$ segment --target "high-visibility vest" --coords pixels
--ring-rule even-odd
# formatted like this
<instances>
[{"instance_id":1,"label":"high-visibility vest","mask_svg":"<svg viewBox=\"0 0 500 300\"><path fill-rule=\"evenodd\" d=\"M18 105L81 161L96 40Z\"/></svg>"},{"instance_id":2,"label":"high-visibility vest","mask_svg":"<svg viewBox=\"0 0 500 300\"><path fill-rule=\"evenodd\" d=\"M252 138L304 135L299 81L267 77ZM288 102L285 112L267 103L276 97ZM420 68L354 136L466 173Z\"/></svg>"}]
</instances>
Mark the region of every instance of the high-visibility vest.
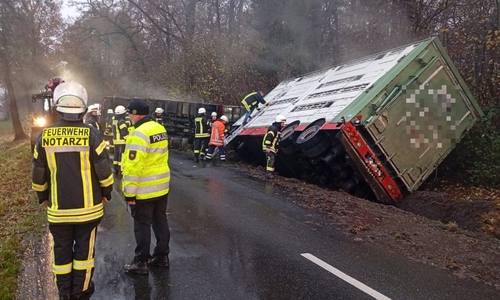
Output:
<instances>
[{"instance_id":1,"label":"high-visibility vest","mask_svg":"<svg viewBox=\"0 0 500 300\"><path fill-rule=\"evenodd\" d=\"M224 146L224 141L223 143L224 138L225 128L224 122L220 120L216 120L212 125L211 135L209 143L209 145L213 145L218 147L223 146Z\"/></svg>"},{"instance_id":2,"label":"high-visibility vest","mask_svg":"<svg viewBox=\"0 0 500 300\"><path fill-rule=\"evenodd\" d=\"M151 117L146 117L137 124L135 129L126 139L125 151L122 158L123 180L123 190L125 197L133 197L137 200L151 200L165 195L169 192L170 172L168 161L169 154L168 149L168 139L166 131L164 127L151 119Z\"/></svg>"},{"instance_id":3,"label":"high-visibility vest","mask_svg":"<svg viewBox=\"0 0 500 300\"><path fill-rule=\"evenodd\" d=\"M103 216L103 208L102 197L111 194L113 181L113 175L109 163L109 158L105 143L96 128L79 122L71 122L60 120L58 122L44 129L35 145L33 157L32 187L37 193L40 201L49 200L47 215L49 223L57 224L61 223L65 224L84 223L99 219Z\"/></svg>"}]
</instances>

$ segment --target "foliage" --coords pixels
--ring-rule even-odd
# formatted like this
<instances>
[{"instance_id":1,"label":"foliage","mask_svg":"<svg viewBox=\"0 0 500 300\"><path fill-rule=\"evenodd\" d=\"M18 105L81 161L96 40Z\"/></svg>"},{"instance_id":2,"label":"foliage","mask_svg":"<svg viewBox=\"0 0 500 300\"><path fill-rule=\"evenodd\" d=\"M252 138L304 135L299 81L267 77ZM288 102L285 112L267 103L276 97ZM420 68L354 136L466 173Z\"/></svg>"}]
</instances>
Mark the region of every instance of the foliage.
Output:
<instances>
[{"instance_id":1,"label":"foliage","mask_svg":"<svg viewBox=\"0 0 500 300\"><path fill-rule=\"evenodd\" d=\"M0 171L3 176L0 186L2 193L0 200L0 221L3 225L0 235L0 280L2 283L0 290L0 299L15 299L15 295L17 288L17 279L20 274L24 249L23 243L25 239L40 237L46 228L44 225L46 217L35 196L31 189L30 175L31 169L30 159L31 155L30 147L28 142L6 145L10 147L0 149Z\"/></svg>"},{"instance_id":2,"label":"foliage","mask_svg":"<svg viewBox=\"0 0 500 300\"><path fill-rule=\"evenodd\" d=\"M500 108L495 108L485 109L485 115L480 121L466 136L458 146L445 160L440 168L443 172L439 175L470 185L489 187L500 187L500 152L497 150L500 149L500 133L498 127Z\"/></svg>"}]
</instances>

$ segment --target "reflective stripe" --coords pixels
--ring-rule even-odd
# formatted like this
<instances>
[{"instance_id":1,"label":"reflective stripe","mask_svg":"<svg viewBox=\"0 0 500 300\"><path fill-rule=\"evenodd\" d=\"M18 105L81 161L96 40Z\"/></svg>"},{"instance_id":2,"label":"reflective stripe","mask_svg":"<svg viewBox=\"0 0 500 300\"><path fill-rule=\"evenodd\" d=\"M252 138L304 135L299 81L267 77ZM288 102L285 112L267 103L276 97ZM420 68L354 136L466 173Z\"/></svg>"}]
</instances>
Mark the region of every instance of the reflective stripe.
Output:
<instances>
[{"instance_id":1,"label":"reflective stripe","mask_svg":"<svg viewBox=\"0 0 500 300\"><path fill-rule=\"evenodd\" d=\"M57 166L55 162L55 153L47 153L47 163L49 167L51 180L51 186L50 190L51 198L51 208L53 209L57 209L58 207L57 186Z\"/></svg>"},{"instance_id":2,"label":"reflective stripe","mask_svg":"<svg viewBox=\"0 0 500 300\"><path fill-rule=\"evenodd\" d=\"M113 174L111 174L107 179L101 180L99 181L101 186L103 187L107 187L113 184L114 180L113 179Z\"/></svg>"},{"instance_id":3,"label":"reflective stripe","mask_svg":"<svg viewBox=\"0 0 500 300\"><path fill-rule=\"evenodd\" d=\"M83 197L84 203L84 207L89 207L93 206L93 189L91 183L92 179L91 178L91 169L90 165L89 152L80 152L80 160L81 166L80 170L82 179Z\"/></svg>"},{"instance_id":4,"label":"reflective stripe","mask_svg":"<svg viewBox=\"0 0 500 300\"><path fill-rule=\"evenodd\" d=\"M62 146L60 147L49 147L45 148L45 151L48 153L54 153L73 152L87 152L89 151L89 147L85 146Z\"/></svg>"},{"instance_id":5,"label":"reflective stripe","mask_svg":"<svg viewBox=\"0 0 500 300\"><path fill-rule=\"evenodd\" d=\"M160 191L165 190L167 194L169 187L169 182L165 182L160 184L142 187L136 186L124 186L124 192L125 194L136 195L137 200L140 200L140 196L143 194L151 193Z\"/></svg>"},{"instance_id":6,"label":"reflective stripe","mask_svg":"<svg viewBox=\"0 0 500 300\"><path fill-rule=\"evenodd\" d=\"M94 213L99 211L103 209L103 205L104 204L100 203L92 207L86 208L64 209L58 210L51 208L52 207L47 208L47 213L55 217L62 216L62 217L67 216L73 216L84 215Z\"/></svg>"},{"instance_id":7,"label":"reflective stripe","mask_svg":"<svg viewBox=\"0 0 500 300\"><path fill-rule=\"evenodd\" d=\"M168 152L168 147L162 148L149 148L146 146L131 144L127 144L126 146L126 150L133 150L142 151L148 153L156 153L163 154Z\"/></svg>"},{"instance_id":8,"label":"reflective stripe","mask_svg":"<svg viewBox=\"0 0 500 300\"><path fill-rule=\"evenodd\" d=\"M89 260L73 260L73 269L78 270L86 270L94 267L94 260L93 258Z\"/></svg>"},{"instance_id":9,"label":"reflective stripe","mask_svg":"<svg viewBox=\"0 0 500 300\"><path fill-rule=\"evenodd\" d=\"M47 216L50 223L80 223L92 221L101 218L104 214L104 210L99 210L101 211L95 212L95 213L82 216L73 216L63 217L59 216L55 217L48 214Z\"/></svg>"},{"instance_id":10,"label":"reflective stripe","mask_svg":"<svg viewBox=\"0 0 500 300\"><path fill-rule=\"evenodd\" d=\"M96 155L100 155L103 152L107 145L106 145L105 141L102 141L98 147L97 147L95 151L98 154Z\"/></svg>"},{"instance_id":11,"label":"reflective stripe","mask_svg":"<svg viewBox=\"0 0 500 300\"><path fill-rule=\"evenodd\" d=\"M170 177L170 172L168 172L166 173L148 176L141 176L143 177L128 175L124 175L123 178L124 180L140 182L144 182L151 181L168 178Z\"/></svg>"},{"instance_id":12,"label":"reflective stripe","mask_svg":"<svg viewBox=\"0 0 500 300\"><path fill-rule=\"evenodd\" d=\"M53 273L58 275L67 274L71 273L72 269L72 263L68 263L70 264L61 265L57 265L53 264L52 266L53 270Z\"/></svg>"},{"instance_id":13,"label":"reflective stripe","mask_svg":"<svg viewBox=\"0 0 500 300\"><path fill-rule=\"evenodd\" d=\"M134 130L130 135L131 136L136 136L140 138L146 142L147 143L149 143L149 137L147 136L143 133L139 131Z\"/></svg>"},{"instance_id":14,"label":"reflective stripe","mask_svg":"<svg viewBox=\"0 0 500 300\"><path fill-rule=\"evenodd\" d=\"M48 186L48 183L47 182L42 185L37 184L33 183L32 184L32 189L38 192L42 192L46 190L47 190Z\"/></svg>"},{"instance_id":15,"label":"reflective stripe","mask_svg":"<svg viewBox=\"0 0 500 300\"><path fill-rule=\"evenodd\" d=\"M39 156L37 149L36 144L34 148L33 156L35 160L38 159L38 154Z\"/></svg>"},{"instance_id":16,"label":"reflective stripe","mask_svg":"<svg viewBox=\"0 0 500 300\"><path fill-rule=\"evenodd\" d=\"M92 230L89 241L89 248L87 259L88 261L92 260L93 263L94 259L94 253L96 236L97 226ZM86 271L84 283L83 290L87 290L89 287L91 281L92 273L92 268L88 268Z\"/></svg>"}]
</instances>

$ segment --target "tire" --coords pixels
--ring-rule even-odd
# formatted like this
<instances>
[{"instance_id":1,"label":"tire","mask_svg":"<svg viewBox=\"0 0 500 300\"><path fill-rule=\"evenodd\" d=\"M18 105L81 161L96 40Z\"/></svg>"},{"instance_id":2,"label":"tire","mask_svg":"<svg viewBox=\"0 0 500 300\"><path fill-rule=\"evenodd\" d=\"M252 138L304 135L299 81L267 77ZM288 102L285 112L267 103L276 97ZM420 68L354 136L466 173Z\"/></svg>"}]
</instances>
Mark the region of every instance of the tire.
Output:
<instances>
[{"instance_id":1,"label":"tire","mask_svg":"<svg viewBox=\"0 0 500 300\"><path fill-rule=\"evenodd\" d=\"M297 120L289 124L282 130L279 145L280 151L281 151L285 154L289 155L294 153L298 150L295 144L295 141L300 133L300 132L295 131L298 126L301 122Z\"/></svg>"},{"instance_id":2,"label":"tire","mask_svg":"<svg viewBox=\"0 0 500 300\"><path fill-rule=\"evenodd\" d=\"M306 150L313 148L316 144L320 143L323 139L327 138L325 134L325 133L320 131L321 126L315 126L317 125L309 127L305 130L298 136L296 140L296 144L298 148L305 151Z\"/></svg>"},{"instance_id":3,"label":"tire","mask_svg":"<svg viewBox=\"0 0 500 300\"><path fill-rule=\"evenodd\" d=\"M327 138L320 140L320 143L307 150L304 150L304 155L310 158L313 158L319 156L323 154L331 148L331 141Z\"/></svg>"}]
</instances>

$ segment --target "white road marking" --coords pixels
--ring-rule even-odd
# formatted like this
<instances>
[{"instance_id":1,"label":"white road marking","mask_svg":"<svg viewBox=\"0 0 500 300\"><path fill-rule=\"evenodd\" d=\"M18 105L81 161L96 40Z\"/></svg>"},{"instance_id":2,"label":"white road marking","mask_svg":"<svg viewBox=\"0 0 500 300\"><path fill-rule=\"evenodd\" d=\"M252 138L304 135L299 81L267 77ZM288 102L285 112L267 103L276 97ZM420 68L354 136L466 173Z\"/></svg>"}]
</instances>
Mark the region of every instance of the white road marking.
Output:
<instances>
[{"instance_id":1,"label":"white road marking","mask_svg":"<svg viewBox=\"0 0 500 300\"><path fill-rule=\"evenodd\" d=\"M351 277L339 270L333 267L320 259L309 253L304 253L300 255L316 264L348 283L376 299L381 300L392 300L384 295L376 291L355 279Z\"/></svg>"}]
</instances>

